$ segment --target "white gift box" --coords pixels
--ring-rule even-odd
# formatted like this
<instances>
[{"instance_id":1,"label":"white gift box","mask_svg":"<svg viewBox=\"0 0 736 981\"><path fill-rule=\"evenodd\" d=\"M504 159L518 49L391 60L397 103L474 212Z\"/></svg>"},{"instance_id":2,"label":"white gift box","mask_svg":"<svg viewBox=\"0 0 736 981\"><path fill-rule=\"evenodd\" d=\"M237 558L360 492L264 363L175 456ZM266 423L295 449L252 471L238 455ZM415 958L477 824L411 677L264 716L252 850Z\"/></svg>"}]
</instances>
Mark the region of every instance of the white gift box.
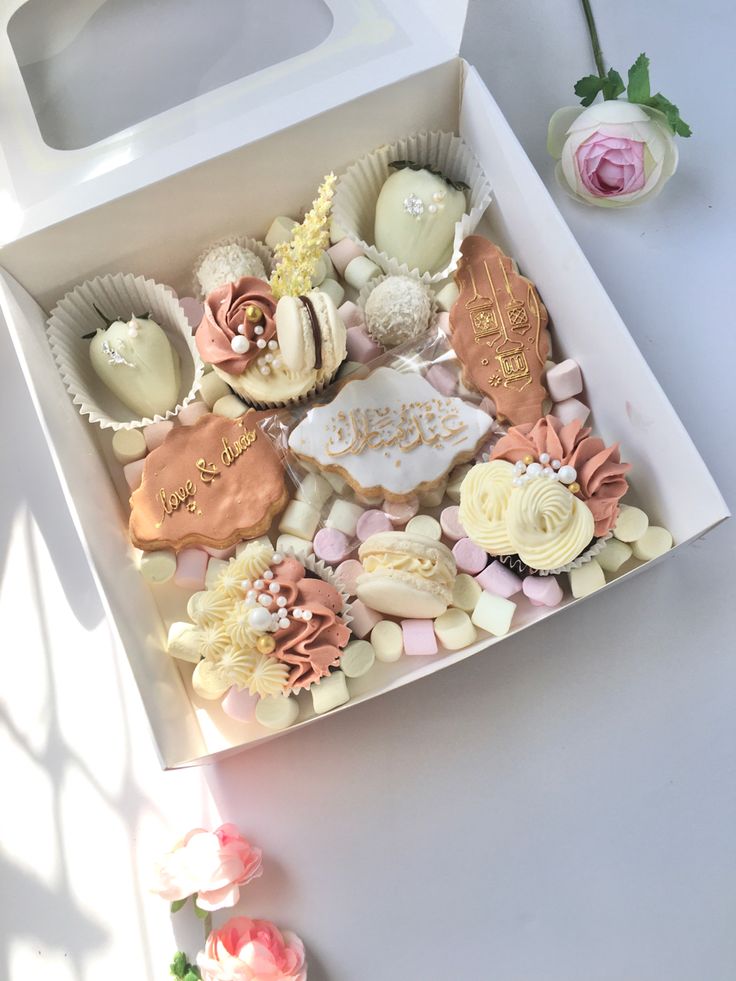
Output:
<instances>
[{"instance_id":1,"label":"white gift box","mask_svg":"<svg viewBox=\"0 0 736 981\"><path fill-rule=\"evenodd\" d=\"M551 316L554 356L579 361L591 400L595 431L608 442L621 441L624 459L633 464L631 500L671 531L678 548L728 517L727 507L701 458L494 101L473 67L457 57L466 4L436 2L384 4L374 0L264 0L259 22L262 46L250 67L246 55L254 35L243 33L243 56L224 68L216 52L195 44L182 24L171 41L180 71L165 93L150 94L146 56L133 41L156 28L156 17L171 4L151 5L151 24L106 24L103 0L29 0L10 16L0 37L1 130L0 196L0 302L70 509L114 631L133 671L164 767L201 762L275 737L261 726L229 720L217 705L192 699L187 667L165 653L167 623L182 615L186 599L173 587L150 589L138 573L126 532L127 488L109 450L109 438L77 413L54 363L44 331L49 310L69 288L100 273L132 271L189 294L192 259L208 241L236 233L261 237L276 214L294 214L309 201L324 172L340 172L364 152L419 130L455 131L473 148L493 187L493 201L479 231L496 240L534 281ZM503 642L487 639L462 651L377 665L367 676L350 682L351 700L338 712ZM280 49L279 17L302 18L301 50ZM514 633L573 604L569 598L555 611L541 611L520 600ZM104 67L132 79L122 107L111 105ZM95 32L114 29L116 58L79 57L96 49ZM307 694L300 721L287 734L316 721ZM213 34L223 35L226 25L210 24ZM56 112L44 108L52 94Z\"/></svg>"}]
</instances>

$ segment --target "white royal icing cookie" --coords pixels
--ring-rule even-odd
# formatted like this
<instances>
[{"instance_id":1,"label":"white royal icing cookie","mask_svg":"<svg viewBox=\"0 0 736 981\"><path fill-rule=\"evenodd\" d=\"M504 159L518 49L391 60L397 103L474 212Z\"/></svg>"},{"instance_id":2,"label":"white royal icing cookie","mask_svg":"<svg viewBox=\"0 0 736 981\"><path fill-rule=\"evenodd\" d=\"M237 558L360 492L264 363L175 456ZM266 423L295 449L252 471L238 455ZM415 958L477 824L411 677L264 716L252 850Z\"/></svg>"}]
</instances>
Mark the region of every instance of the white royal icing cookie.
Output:
<instances>
[{"instance_id":1,"label":"white royal icing cookie","mask_svg":"<svg viewBox=\"0 0 736 981\"><path fill-rule=\"evenodd\" d=\"M394 500L401 500L429 489L457 464L470 459L491 428L492 420L489 415L457 397L443 396L420 375L401 372L382 366L366 378L348 382L330 404L312 408L290 435L289 446L296 456L309 461L322 469L338 473L357 491Z\"/></svg>"}]
</instances>

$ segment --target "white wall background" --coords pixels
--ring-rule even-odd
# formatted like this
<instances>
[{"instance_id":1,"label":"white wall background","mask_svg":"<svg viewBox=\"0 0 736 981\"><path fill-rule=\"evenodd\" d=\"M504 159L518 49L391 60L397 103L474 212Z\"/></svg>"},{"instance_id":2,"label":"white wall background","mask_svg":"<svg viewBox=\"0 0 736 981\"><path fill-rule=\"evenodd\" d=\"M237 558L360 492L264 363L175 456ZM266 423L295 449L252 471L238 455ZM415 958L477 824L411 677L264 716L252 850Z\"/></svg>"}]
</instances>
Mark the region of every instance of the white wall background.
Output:
<instances>
[{"instance_id":1,"label":"white wall background","mask_svg":"<svg viewBox=\"0 0 736 981\"><path fill-rule=\"evenodd\" d=\"M234 820L266 851L266 875L246 890L241 909L295 928L309 947L310 981L728 981L736 977L736 772L734 528L730 523L660 567L466 663L217 767L166 774L159 772L128 670L113 659L108 631L6 334L0 332L3 365L0 545L0 754L3 792L0 798L0 977L9 981L107 981L164 978L176 943L196 949L199 927L188 910L171 921L164 904L146 894L143 884L150 857L175 834L195 824ZM471 1L463 54L480 69L729 500L736 504L736 448L730 416L736 349L734 271L733 7L724 1L596 4L605 55L623 74L641 49L652 57L654 85L679 104L696 135L681 144L681 169L660 199L643 209L614 214L581 208L555 189L545 145L546 121L557 106L572 103L572 82L593 68L577 1L492 3Z\"/></svg>"}]
</instances>

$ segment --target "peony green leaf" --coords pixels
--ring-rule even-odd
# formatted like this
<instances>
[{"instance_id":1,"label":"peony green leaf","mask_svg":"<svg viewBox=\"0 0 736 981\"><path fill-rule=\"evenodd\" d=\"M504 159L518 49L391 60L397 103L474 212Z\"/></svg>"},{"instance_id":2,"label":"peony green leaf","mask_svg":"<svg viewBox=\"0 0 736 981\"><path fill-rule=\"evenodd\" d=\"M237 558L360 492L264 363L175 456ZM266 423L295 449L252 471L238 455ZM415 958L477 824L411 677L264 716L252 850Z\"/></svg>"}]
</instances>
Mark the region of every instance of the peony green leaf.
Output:
<instances>
[{"instance_id":1,"label":"peony green leaf","mask_svg":"<svg viewBox=\"0 0 736 981\"><path fill-rule=\"evenodd\" d=\"M184 978L188 968L188 962L185 954L183 951L179 951L175 954L170 967L170 972L172 976L179 979Z\"/></svg>"},{"instance_id":2,"label":"peony green leaf","mask_svg":"<svg viewBox=\"0 0 736 981\"><path fill-rule=\"evenodd\" d=\"M649 60L645 53L641 53L628 71L628 78L627 95L630 102L635 103L646 104L650 97Z\"/></svg>"},{"instance_id":3,"label":"peony green leaf","mask_svg":"<svg viewBox=\"0 0 736 981\"><path fill-rule=\"evenodd\" d=\"M603 79L596 75L589 75L580 79L575 83L574 90L575 94L580 97L582 105L586 107L590 106L602 89L603 83Z\"/></svg>"},{"instance_id":4,"label":"peony green leaf","mask_svg":"<svg viewBox=\"0 0 736 981\"><path fill-rule=\"evenodd\" d=\"M195 897L194 908L197 918L204 920L210 913L206 910L202 909L198 904Z\"/></svg>"},{"instance_id":5,"label":"peony green leaf","mask_svg":"<svg viewBox=\"0 0 736 981\"><path fill-rule=\"evenodd\" d=\"M618 72L611 68L606 76L602 81L601 91L605 100L614 100L626 90L622 78Z\"/></svg>"}]
</instances>

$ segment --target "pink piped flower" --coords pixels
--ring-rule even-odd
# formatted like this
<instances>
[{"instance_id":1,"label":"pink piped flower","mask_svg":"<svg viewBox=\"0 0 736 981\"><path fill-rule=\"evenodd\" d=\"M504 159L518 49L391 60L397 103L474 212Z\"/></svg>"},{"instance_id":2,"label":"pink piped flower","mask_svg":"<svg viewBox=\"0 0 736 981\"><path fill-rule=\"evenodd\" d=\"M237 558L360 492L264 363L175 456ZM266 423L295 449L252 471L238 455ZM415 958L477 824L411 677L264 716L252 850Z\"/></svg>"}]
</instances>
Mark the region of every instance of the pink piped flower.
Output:
<instances>
[{"instance_id":1,"label":"pink piped flower","mask_svg":"<svg viewBox=\"0 0 736 981\"><path fill-rule=\"evenodd\" d=\"M252 920L246 917L235 917L210 933L203 951L198 955L197 962L201 972L203 981L306 981L307 971L303 942L294 934L289 932L281 933L273 923L263 920Z\"/></svg>"},{"instance_id":2,"label":"pink piped flower","mask_svg":"<svg viewBox=\"0 0 736 981\"><path fill-rule=\"evenodd\" d=\"M248 842L233 824L224 824L212 833L198 827L191 831L155 866L150 890L170 902L182 900L196 894L197 905L203 910L212 911L233 906L239 901L240 887L262 874L262 852Z\"/></svg>"}]
</instances>

